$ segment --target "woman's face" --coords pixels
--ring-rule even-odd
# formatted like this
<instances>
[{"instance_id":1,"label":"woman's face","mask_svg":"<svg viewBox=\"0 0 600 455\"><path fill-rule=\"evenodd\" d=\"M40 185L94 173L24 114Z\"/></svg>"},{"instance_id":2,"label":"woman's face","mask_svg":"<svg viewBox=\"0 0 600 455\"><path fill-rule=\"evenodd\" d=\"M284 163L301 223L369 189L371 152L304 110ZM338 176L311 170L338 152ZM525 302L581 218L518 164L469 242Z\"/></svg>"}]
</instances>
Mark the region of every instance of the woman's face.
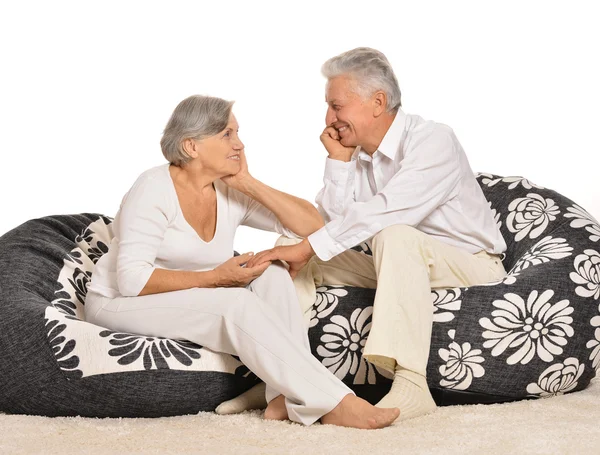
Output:
<instances>
[{"instance_id":1,"label":"woman's face","mask_svg":"<svg viewBox=\"0 0 600 455\"><path fill-rule=\"evenodd\" d=\"M235 116L231 114L227 125L224 130L213 136L203 139L200 143L200 151L199 156L204 168L212 170L216 175L223 176L235 174L241 170L240 152L244 150L244 145L239 138L238 133L239 127Z\"/></svg>"}]
</instances>

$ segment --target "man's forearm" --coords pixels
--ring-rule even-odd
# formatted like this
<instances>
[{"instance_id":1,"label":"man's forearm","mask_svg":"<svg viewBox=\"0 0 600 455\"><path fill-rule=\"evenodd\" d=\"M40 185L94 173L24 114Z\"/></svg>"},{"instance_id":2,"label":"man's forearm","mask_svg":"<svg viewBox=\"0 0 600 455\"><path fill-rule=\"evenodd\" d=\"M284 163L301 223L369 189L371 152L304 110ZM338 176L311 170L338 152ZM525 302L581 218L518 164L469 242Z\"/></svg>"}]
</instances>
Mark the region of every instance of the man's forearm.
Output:
<instances>
[{"instance_id":1,"label":"man's forearm","mask_svg":"<svg viewBox=\"0 0 600 455\"><path fill-rule=\"evenodd\" d=\"M254 178L252 178L242 184L240 191L260 203L272 212L277 217L284 227L292 231L300 236L305 237L320 229L324 224L323 220L317 209L308 201L274 189Z\"/></svg>"}]
</instances>

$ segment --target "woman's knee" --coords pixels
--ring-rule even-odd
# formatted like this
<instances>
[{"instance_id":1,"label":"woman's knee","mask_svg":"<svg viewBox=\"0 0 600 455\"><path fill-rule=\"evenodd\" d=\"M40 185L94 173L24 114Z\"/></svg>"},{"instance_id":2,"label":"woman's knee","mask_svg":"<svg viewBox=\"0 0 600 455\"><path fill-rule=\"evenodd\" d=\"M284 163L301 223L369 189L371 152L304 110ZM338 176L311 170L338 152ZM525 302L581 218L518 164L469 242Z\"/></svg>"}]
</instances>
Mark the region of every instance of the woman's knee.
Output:
<instances>
[{"instance_id":1,"label":"woman's knee","mask_svg":"<svg viewBox=\"0 0 600 455\"><path fill-rule=\"evenodd\" d=\"M270 265L269 265L262 275L255 280L257 284L261 285L267 283L280 282L283 280L291 280L291 278L288 271L281 261L275 261Z\"/></svg>"}]
</instances>

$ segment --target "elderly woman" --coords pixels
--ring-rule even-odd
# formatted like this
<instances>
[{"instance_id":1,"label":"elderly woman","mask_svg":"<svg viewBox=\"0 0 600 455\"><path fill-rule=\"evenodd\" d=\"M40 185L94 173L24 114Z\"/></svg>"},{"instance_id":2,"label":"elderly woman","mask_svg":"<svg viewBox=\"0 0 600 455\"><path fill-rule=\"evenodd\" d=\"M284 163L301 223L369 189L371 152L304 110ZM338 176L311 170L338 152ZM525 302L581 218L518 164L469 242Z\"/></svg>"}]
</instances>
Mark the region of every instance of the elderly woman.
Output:
<instances>
[{"instance_id":1,"label":"elderly woman","mask_svg":"<svg viewBox=\"0 0 600 455\"><path fill-rule=\"evenodd\" d=\"M376 408L358 397L311 355L298 301L291 278L282 264L266 262L256 267L244 267L253 253L232 257L234 235L239 224L292 236L307 236L322 226L323 222L316 209L306 201L270 188L249 174L235 116L231 112L233 103L215 97L191 96L177 106L166 127L161 142L162 152L169 163L148 170L139 177L125 196L114 221L115 236L108 251L97 263L89 289L85 309L88 321L114 330L193 341L212 350L239 356L242 362L266 383L266 419L287 419L307 425L319 419L324 423L360 428L380 428L390 425L398 416L400 410Z\"/></svg>"}]
</instances>

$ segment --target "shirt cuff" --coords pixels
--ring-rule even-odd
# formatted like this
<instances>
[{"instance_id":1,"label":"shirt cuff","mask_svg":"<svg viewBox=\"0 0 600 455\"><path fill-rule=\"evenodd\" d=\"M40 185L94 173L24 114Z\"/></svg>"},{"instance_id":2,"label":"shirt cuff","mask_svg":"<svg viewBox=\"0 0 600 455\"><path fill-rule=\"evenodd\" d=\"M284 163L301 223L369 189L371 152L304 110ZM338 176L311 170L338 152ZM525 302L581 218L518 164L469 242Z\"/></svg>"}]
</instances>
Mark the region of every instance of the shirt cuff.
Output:
<instances>
[{"instance_id":1,"label":"shirt cuff","mask_svg":"<svg viewBox=\"0 0 600 455\"><path fill-rule=\"evenodd\" d=\"M353 160L346 162L339 160L335 160L330 158L326 158L325 172L324 174L325 178L333 182L338 183L346 183L351 174L350 174L355 168L356 164Z\"/></svg>"},{"instance_id":2,"label":"shirt cuff","mask_svg":"<svg viewBox=\"0 0 600 455\"><path fill-rule=\"evenodd\" d=\"M347 249L339 243L335 241L335 239L330 236L327 230L327 226L325 226L320 229L307 237L307 238L317 257L323 261L327 261L345 251Z\"/></svg>"}]
</instances>

